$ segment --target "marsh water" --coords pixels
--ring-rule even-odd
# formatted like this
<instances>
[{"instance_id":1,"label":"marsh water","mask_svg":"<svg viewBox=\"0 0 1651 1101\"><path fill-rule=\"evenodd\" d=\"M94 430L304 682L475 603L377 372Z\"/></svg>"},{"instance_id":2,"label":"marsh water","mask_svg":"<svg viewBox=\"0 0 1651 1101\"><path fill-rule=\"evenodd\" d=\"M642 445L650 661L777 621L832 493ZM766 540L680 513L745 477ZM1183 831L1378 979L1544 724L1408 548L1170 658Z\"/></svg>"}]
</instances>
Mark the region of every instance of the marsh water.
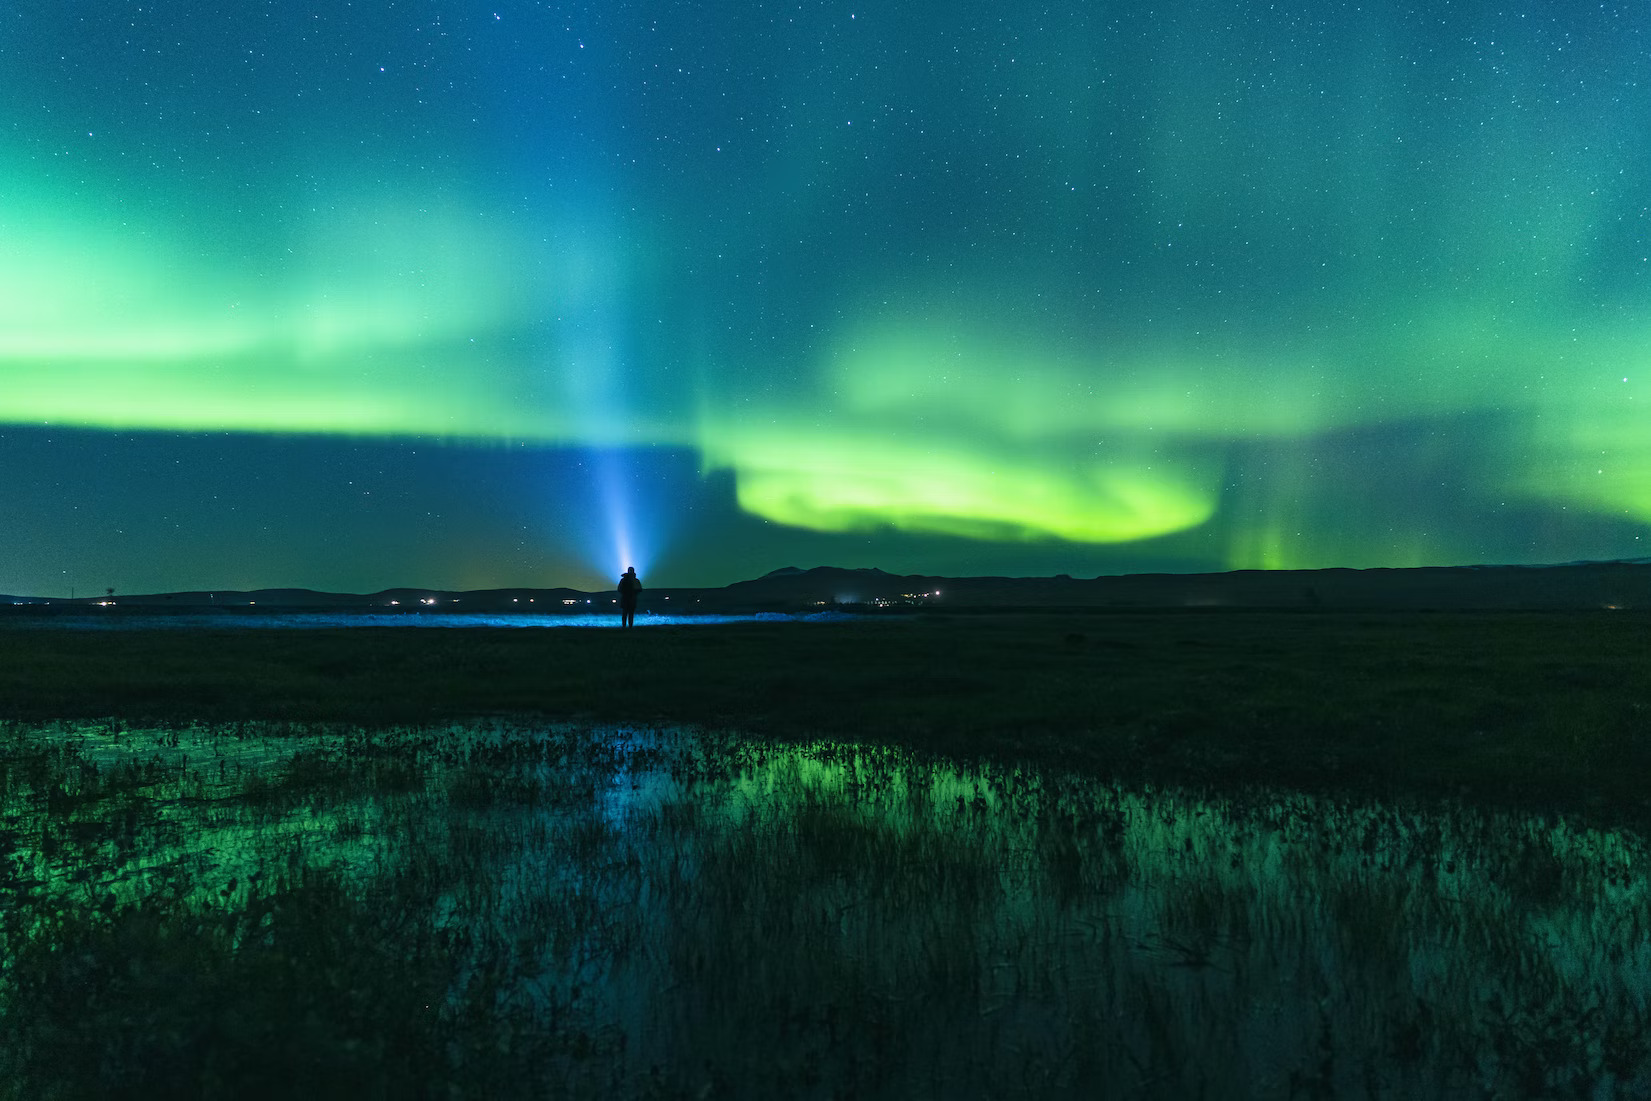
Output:
<instances>
[{"instance_id":1,"label":"marsh water","mask_svg":"<svg viewBox=\"0 0 1651 1101\"><path fill-rule=\"evenodd\" d=\"M325 612L307 612L273 609L261 612L250 608L214 611L195 609L148 613L124 609L120 612L44 611L33 605L3 617L7 630L129 631L231 629L314 630L344 628L462 629L467 628L621 628L617 607L605 612L504 613L500 612L372 612L353 610ZM744 623L832 623L856 621L864 616L835 609L805 613L762 612L741 614L687 612L679 614L643 608L636 618L635 626L716 626Z\"/></svg>"},{"instance_id":2,"label":"marsh water","mask_svg":"<svg viewBox=\"0 0 1651 1101\"><path fill-rule=\"evenodd\" d=\"M1080 776L926 759L881 746L767 744L744 735L488 723L387 731L261 726L151 730L102 725L5 726L0 824L0 1096L228 1095L275 1074L294 1089L354 1087L368 1096L1226 1097L1643 1096L1651 1091L1651 912L1642 837L1452 805L1333 801L1262 790L1220 793L1119 786Z\"/></svg>"}]
</instances>

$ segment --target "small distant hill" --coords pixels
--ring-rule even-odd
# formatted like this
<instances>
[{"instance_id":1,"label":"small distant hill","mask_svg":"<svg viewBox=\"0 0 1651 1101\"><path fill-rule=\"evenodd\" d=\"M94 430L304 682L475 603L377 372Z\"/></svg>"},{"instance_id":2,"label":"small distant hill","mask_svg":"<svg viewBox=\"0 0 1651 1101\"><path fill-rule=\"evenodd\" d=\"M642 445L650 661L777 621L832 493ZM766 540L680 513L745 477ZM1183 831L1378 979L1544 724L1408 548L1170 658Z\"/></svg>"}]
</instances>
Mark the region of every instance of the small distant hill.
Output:
<instances>
[{"instance_id":1,"label":"small distant hill","mask_svg":"<svg viewBox=\"0 0 1651 1101\"><path fill-rule=\"evenodd\" d=\"M786 567L720 588L647 588L641 606L651 612L809 612L835 607L862 610L970 609L999 610L1227 608L1325 610L1546 610L1610 608L1651 610L1651 559L1538 566L1492 566L1117 575L1096 578L900 575L873 568ZM68 599L0 596L0 609L12 614L39 615L96 610L99 614L236 612L251 615L307 610L385 614L495 613L582 614L612 609L612 590L514 588L462 591L400 587L369 594L332 593L299 588L161 593Z\"/></svg>"},{"instance_id":2,"label":"small distant hill","mask_svg":"<svg viewBox=\"0 0 1651 1101\"><path fill-rule=\"evenodd\" d=\"M779 571L725 588L727 595L758 603L877 603L990 608L1190 608L1199 607L1398 610L1477 609L1651 608L1651 563L1641 561L1575 563L1555 566L1491 566L1280 571L1251 570L1201 574L1137 574L1078 579L1067 576L1034 578L897 575L874 569L820 568Z\"/></svg>"}]
</instances>

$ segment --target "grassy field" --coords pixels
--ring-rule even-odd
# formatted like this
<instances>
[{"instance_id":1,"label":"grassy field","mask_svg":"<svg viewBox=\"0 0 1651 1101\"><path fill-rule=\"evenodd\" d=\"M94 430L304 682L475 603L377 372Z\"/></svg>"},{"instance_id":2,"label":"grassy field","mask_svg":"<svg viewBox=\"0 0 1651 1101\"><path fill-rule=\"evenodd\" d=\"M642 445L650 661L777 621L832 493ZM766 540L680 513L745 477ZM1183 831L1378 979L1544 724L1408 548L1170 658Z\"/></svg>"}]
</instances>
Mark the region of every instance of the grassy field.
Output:
<instances>
[{"instance_id":1,"label":"grassy field","mask_svg":"<svg viewBox=\"0 0 1651 1101\"><path fill-rule=\"evenodd\" d=\"M1651 1032L1643 992L1651 964L1644 615L1163 614L942 616L618 630L426 629L78 631L0 624L0 1101L102 1097L874 1098L1646 1096L1651 1086Z\"/></svg>"},{"instance_id":2,"label":"grassy field","mask_svg":"<svg viewBox=\"0 0 1651 1101\"><path fill-rule=\"evenodd\" d=\"M1284 1098L1643 1097L1651 1090L1647 849L1635 832L1584 830L1550 816L1264 792L1212 797L1157 785L1135 788L1053 770L956 766L894 748L763 744L744 737L499 721L342 734L277 723L151 730L90 722L5 727L0 774L0 1101L100 1098L781 1098L818 1099Z\"/></svg>"},{"instance_id":3,"label":"grassy field","mask_svg":"<svg viewBox=\"0 0 1651 1101\"><path fill-rule=\"evenodd\" d=\"M1122 777L1217 785L1263 782L1310 789L1464 795L1476 800L1637 820L1650 809L1644 779L1651 769L1647 616L1622 612L1507 614L1168 613L913 616L829 624L769 623L620 630L388 629L99 632L0 627L0 719L112 718L146 722L302 720L379 726L503 714L582 721L687 724L781 739L839 738L897 744L963 759L1021 760Z\"/></svg>"}]
</instances>

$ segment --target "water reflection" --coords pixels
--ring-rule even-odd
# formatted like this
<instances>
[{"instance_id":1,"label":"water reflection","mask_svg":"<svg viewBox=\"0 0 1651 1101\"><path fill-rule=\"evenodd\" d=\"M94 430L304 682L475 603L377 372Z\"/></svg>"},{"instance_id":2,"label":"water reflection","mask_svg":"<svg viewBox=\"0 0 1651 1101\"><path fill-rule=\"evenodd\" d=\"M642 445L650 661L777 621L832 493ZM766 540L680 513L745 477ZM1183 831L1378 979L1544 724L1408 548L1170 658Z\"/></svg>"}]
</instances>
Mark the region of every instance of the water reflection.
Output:
<instances>
[{"instance_id":1,"label":"water reflection","mask_svg":"<svg viewBox=\"0 0 1651 1101\"><path fill-rule=\"evenodd\" d=\"M5 868L0 1028L28 1057L32 1086L100 1087L46 1076L105 1073L137 1082L202 1057L186 1041L216 996L198 985L173 991L172 1033L130 1040L133 992L116 980L59 990L53 965L124 949L108 974L177 951L259 1019L298 1011L238 977L270 952L311 991L307 1013L342 1013L319 1044L335 1066L379 1066L387 1044L421 1052L421 1083L517 1094L813 1096L1269 1096L1642 1095L1651 1089L1651 967L1644 842L1638 835L1436 805L1399 807L1262 792L1210 796L995 766L968 770L886 749L833 744L799 747L678 731L597 730L493 723L372 733L249 726L156 732L97 726L7 727L0 846ZM67 1069L40 1062L66 1028L115 1054Z\"/></svg>"},{"instance_id":2,"label":"water reflection","mask_svg":"<svg viewBox=\"0 0 1651 1101\"><path fill-rule=\"evenodd\" d=\"M134 613L87 615L73 613L9 616L3 622L7 629L32 629L117 631L257 629L326 629L355 627L440 628L619 628L621 622L616 608L608 613L573 614L413 613L329 612L228 612ZM795 614L772 612L745 614L696 613L668 614L645 610L638 614L636 626L704 626L764 622L834 623L861 619L859 615L834 610Z\"/></svg>"}]
</instances>

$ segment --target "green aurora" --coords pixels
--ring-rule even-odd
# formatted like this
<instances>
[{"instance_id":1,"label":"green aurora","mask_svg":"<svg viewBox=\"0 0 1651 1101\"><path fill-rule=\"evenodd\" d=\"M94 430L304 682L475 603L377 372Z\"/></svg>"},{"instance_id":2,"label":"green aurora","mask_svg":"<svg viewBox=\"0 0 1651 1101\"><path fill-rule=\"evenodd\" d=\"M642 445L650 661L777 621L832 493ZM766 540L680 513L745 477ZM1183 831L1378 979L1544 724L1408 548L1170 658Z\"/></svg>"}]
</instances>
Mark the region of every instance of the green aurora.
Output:
<instances>
[{"instance_id":1,"label":"green aurora","mask_svg":"<svg viewBox=\"0 0 1651 1101\"><path fill-rule=\"evenodd\" d=\"M982 561L1013 573L1015 548L1064 543L1105 572L1107 547L1166 547L1165 560L1219 567L1366 566L1521 559L1556 549L1505 535L1523 525L1560 524L1566 557L1630 555L1651 515L1651 145L1651 12L1638 5L1107 3L1030 10L982 1L861 10L845 5L419 5L240 14L193 0L153 11L119 2L18 4L0 38L0 423L113 431L439 441L450 447L687 448L753 518L829 536L937 537L977 544ZM1377 470L1335 460L1352 439L1380 457Z\"/></svg>"}]
</instances>

